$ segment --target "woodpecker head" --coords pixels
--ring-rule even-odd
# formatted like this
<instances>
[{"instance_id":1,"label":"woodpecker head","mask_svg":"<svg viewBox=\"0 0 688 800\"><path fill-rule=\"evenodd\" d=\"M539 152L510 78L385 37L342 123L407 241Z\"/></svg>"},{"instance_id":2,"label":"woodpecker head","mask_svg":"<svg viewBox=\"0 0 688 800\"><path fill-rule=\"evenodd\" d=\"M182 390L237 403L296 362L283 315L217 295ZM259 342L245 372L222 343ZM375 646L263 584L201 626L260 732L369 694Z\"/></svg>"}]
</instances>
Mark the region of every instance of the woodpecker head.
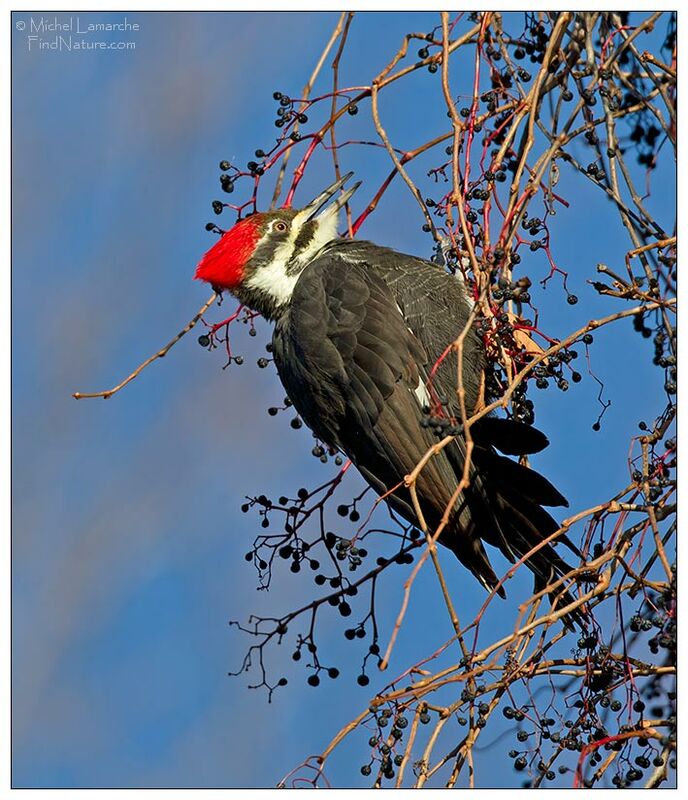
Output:
<instances>
[{"instance_id":1,"label":"woodpecker head","mask_svg":"<svg viewBox=\"0 0 688 800\"><path fill-rule=\"evenodd\" d=\"M240 221L223 236L203 257L196 270L195 278L206 282L220 290L227 289L243 303L270 319L275 319L288 304L300 273L327 243L337 238L338 212L351 197L361 183L355 184L336 198L334 202L322 210L353 174L349 173L325 190L303 209L285 209L255 214Z\"/></svg>"}]
</instances>

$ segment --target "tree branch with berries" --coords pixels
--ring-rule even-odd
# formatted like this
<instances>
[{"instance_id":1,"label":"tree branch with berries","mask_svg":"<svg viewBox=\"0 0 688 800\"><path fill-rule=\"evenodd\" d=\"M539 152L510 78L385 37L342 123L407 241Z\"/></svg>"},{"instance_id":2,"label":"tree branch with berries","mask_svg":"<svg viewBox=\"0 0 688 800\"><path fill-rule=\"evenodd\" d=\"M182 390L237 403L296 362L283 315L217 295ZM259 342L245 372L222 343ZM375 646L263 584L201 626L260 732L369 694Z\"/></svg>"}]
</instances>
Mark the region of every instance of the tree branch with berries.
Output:
<instances>
[{"instance_id":1,"label":"tree branch with berries","mask_svg":"<svg viewBox=\"0 0 688 800\"><path fill-rule=\"evenodd\" d=\"M398 192L409 192L433 262L466 282L474 304L467 327L446 343L440 366L455 365L459 415L450 419L440 396L428 406L423 424L434 432L437 442L395 488L379 498L370 490L352 495L348 457L321 440L311 450L329 476L317 487L285 488L282 497L248 496L241 507L261 528L244 557L256 570L260 588L288 579L312 581L314 599L295 609L233 623L250 642L235 674L256 676L250 686L287 692L288 677L272 674L269 657L276 647L288 647L310 686L344 678L319 643L319 631L340 616L343 636L358 647L357 683L374 691L369 700L321 749L283 778L279 785L329 787L332 764L375 787L491 786L489 760L496 755L513 763L513 786L656 787L675 781L676 635L676 305L676 218L656 214L657 173L676 175L676 15L669 12L428 13L428 31L407 33L382 70L363 85L345 86L346 58L367 15L342 12L302 92L275 91L275 136L241 165L222 160L219 184L225 198L212 201L214 214L228 225L266 208L289 207L306 171L328 165L335 180L374 156L385 169L384 180L366 185L359 206L349 199L344 237L360 236L372 215ZM589 380L598 392L590 428L599 434L611 405L604 364L596 355L597 338L612 330L629 350L639 338L653 340L654 391L618 460L625 476L617 483L595 487L595 504L573 509L541 546L572 538L583 555L568 574L511 603L513 620L502 636L490 637L498 587L491 591L475 617L467 620L436 544L449 519L450 503L440 526L428 526L414 490L422 470L461 434L467 444L467 460L455 496L469 488L473 430L490 414L533 425L539 397L565 392ZM420 570L431 570L442 597L451 637L400 665L396 646ZM207 327L197 340L209 352L219 348L231 373L243 362L236 331L255 335L254 312L241 306L219 322L205 320L218 289L178 336L112 389L74 397L111 397L199 322ZM613 260L582 260L558 247L557 234L575 208L578 191L607 215L613 208L615 229L580 232L614 246ZM385 119L386 108L423 80L437 95L434 135L421 138L411 118L403 129ZM479 333L487 358L481 404L467 408L462 384L464 343L469 330ZM411 525L384 503L401 487L409 491L418 515ZM552 307L594 307L585 323L568 331ZM288 415L291 428L303 425L287 399L266 409L270 417ZM361 763L338 762L341 743L355 737ZM381 607L378 598L382 584L396 590L397 606ZM523 570L524 556L502 573L499 588ZM570 602L550 607L547 598L566 589ZM583 299L568 288L572 273L586 289ZM206 229L221 236L227 228L211 221ZM617 350L616 358L642 359L639 348L632 356ZM271 345L257 367L271 366Z\"/></svg>"}]
</instances>

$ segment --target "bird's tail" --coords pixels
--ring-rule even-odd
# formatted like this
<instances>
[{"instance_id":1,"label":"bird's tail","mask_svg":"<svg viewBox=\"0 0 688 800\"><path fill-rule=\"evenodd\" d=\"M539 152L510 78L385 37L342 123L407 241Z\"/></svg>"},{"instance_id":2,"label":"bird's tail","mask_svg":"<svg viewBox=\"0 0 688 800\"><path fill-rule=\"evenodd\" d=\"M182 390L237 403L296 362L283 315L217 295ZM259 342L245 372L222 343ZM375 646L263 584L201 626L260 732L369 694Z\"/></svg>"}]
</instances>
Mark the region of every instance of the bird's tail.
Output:
<instances>
[{"instance_id":1,"label":"bird's tail","mask_svg":"<svg viewBox=\"0 0 688 800\"><path fill-rule=\"evenodd\" d=\"M534 593L538 593L547 587L554 586L548 593L553 612L575 603L575 598L560 579L571 572L572 568L550 543L542 545L543 541L557 531L560 527L550 514L537 503L524 495L500 489L495 498L499 511L498 516L501 532L497 546L512 562L522 559L534 575ZM569 628L575 624L584 625L586 617L585 610L575 609L561 618ZM581 553L566 536L562 535L556 539L566 546L580 559Z\"/></svg>"},{"instance_id":2,"label":"bird's tail","mask_svg":"<svg viewBox=\"0 0 688 800\"><path fill-rule=\"evenodd\" d=\"M476 432L476 446L473 452L473 480L466 499L471 521L471 539L476 545L468 560L465 545L461 554L454 548L462 562L472 561L468 566L487 588L494 589L499 583L478 537L497 547L512 563L522 559L534 575L534 594L553 584L558 584L548 593L554 611L574 603L575 598L560 580L573 570L551 543L541 543L559 529L559 524L542 506L567 506L568 502L545 477L533 470L496 452L494 447L513 455L524 455L542 450L548 443L546 437L534 428L509 420L484 418L483 424ZM561 618L567 626L584 625L586 614L585 609L575 609ZM578 559L582 554L563 533L555 541L567 547ZM499 586L497 592L504 597L503 588Z\"/></svg>"}]
</instances>

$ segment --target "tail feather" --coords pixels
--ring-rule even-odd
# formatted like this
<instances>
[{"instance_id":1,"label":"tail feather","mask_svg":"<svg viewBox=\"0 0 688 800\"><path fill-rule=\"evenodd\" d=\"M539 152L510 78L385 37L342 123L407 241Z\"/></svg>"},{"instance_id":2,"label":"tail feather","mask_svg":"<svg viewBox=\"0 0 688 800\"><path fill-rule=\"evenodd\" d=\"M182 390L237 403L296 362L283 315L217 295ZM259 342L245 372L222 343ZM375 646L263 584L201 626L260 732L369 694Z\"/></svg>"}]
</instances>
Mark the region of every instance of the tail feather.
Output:
<instances>
[{"instance_id":1,"label":"tail feather","mask_svg":"<svg viewBox=\"0 0 688 800\"><path fill-rule=\"evenodd\" d=\"M509 455L525 455L539 452L549 445L547 437L542 432L530 425L516 420L491 416L485 416L471 426L471 434L477 443L488 447L493 446L503 453Z\"/></svg>"},{"instance_id":2,"label":"tail feather","mask_svg":"<svg viewBox=\"0 0 688 800\"><path fill-rule=\"evenodd\" d=\"M542 506L568 506L567 500L544 476L476 442L473 452L473 472L470 486L465 492L465 502L470 510L470 526L462 524L449 541L445 541L460 559L487 588L494 589L498 581L481 544L481 539L498 548L511 563L522 559L534 576L534 592L538 593L571 572L572 568L550 542L534 553L527 555L545 539L558 530L560 526ZM562 583L548 593L554 608L561 608L574 602L574 597ZM561 618L568 627L585 622L585 611L577 610ZM557 544L564 544L576 557L581 558L580 550L562 533L556 540ZM458 460L454 467L458 475L463 462ZM498 587L500 596L505 596L502 587Z\"/></svg>"},{"instance_id":3,"label":"tail feather","mask_svg":"<svg viewBox=\"0 0 688 800\"><path fill-rule=\"evenodd\" d=\"M528 498L535 504L549 506L568 506L568 500L554 487L552 483L539 473L511 459L481 447L475 447L473 461L478 470L489 477L490 484L499 491L503 489L510 492L516 492Z\"/></svg>"},{"instance_id":4,"label":"tail feather","mask_svg":"<svg viewBox=\"0 0 688 800\"><path fill-rule=\"evenodd\" d=\"M528 498L521 495L501 492L496 498L502 510L500 516L504 529L504 537L508 539L511 551L516 553L520 559L525 557L525 563L534 575L534 593L538 593L572 571L572 568L551 543L542 546L534 553L527 555L545 539L559 529L559 524L539 505ZM548 594L553 608L561 608L574 602L574 598L566 587L561 583ZM575 623L582 624L586 618L584 612L576 610L562 618L570 628ZM576 554L580 555L578 550L566 537L558 537L557 541L561 538Z\"/></svg>"}]
</instances>

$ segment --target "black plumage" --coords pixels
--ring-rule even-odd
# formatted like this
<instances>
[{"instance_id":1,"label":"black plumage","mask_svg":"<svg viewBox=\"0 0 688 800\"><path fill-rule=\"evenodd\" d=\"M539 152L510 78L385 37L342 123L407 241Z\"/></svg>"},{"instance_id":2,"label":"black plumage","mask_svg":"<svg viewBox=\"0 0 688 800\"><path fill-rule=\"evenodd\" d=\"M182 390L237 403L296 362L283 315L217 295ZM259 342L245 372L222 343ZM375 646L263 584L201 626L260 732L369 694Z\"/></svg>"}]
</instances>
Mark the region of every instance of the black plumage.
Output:
<instances>
[{"instance_id":1,"label":"black plumage","mask_svg":"<svg viewBox=\"0 0 688 800\"><path fill-rule=\"evenodd\" d=\"M325 246L302 271L288 305L277 315L273 341L275 361L281 380L296 409L320 440L345 452L379 495L397 487L437 439L424 422L422 395L432 369L446 347L465 328L471 309L462 281L429 262L409 257L364 241L336 240ZM470 468L470 484L455 503L440 539L488 590L499 583L482 542L496 546L513 563L559 527L542 505L567 505L566 500L544 477L497 452L515 455L537 452L547 445L547 438L534 428L511 420L485 417L473 427L474 448ZM466 444L460 435L424 467L417 481L418 500L431 533L439 524L465 468ZM478 401L484 356L483 344L472 329L465 338L463 368L466 408L469 416ZM528 559L538 591L571 569L549 543ZM452 352L433 376L432 387L445 402L448 414L461 418L456 395L458 358ZM417 523L408 492L402 485L387 500L409 522ZM564 591L557 602L567 604L573 599ZM579 556L577 549L564 537L565 543Z\"/></svg>"}]
</instances>

